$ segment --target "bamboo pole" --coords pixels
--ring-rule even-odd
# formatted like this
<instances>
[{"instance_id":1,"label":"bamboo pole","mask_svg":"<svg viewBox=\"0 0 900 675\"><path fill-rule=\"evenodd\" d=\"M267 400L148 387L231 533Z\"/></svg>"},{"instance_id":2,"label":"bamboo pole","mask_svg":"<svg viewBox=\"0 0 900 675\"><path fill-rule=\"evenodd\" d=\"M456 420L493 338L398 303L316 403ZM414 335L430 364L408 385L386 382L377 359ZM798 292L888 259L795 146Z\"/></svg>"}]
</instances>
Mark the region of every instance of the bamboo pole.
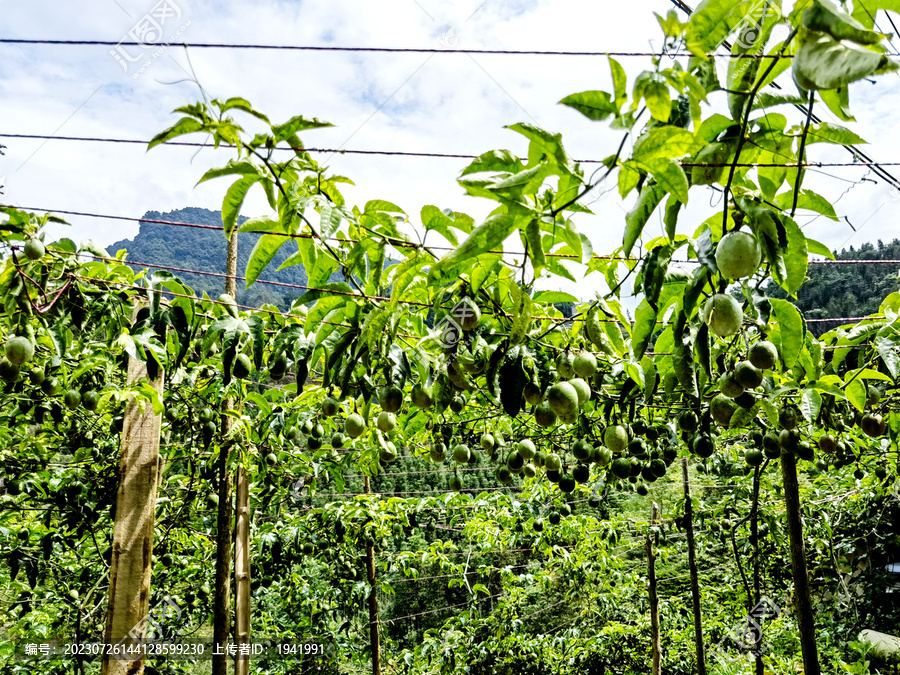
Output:
<instances>
[{"instance_id":1,"label":"bamboo pole","mask_svg":"<svg viewBox=\"0 0 900 675\"><path fill-rule=\"evenodd\" d=\"M377 583L375 565L374 544L366 544L366 557L367 575L370 588L370 592L368 605L369 609L370 643L373 675L381 675L379 622L378 615ZM366 494L370 493L370 485L369 478L366 474L364 478L364 487Z\"/></svg>"},{"instance_id":2,"label":"bamboo pole","mask_svg":"<svg viewBox=\"0 0 900 675\"><path fill-rule=\"evenodd\" d=\"M685 513L684 517L688 551L691 592L693 608L695 635L695 647L697 659L697 667L698 675L706 675L707 671L706 666L705 648L703 634L701 602L698 573L695 539L693 525L693 513L688 468L688 458L683 456L682 461L683 485L685 501Z\"/></svg>"},{"instance_id":3,"label":"bamboo pole","mask_svg":"<svg viewBox=\"0 0 900 675\"><path fill-rule=\"evenodd\" d=\"M794 585L795 607L797 613L798 629L804 667L804 675L821 675L818 656L813 612L805 554L797 472L795 455L787 451L783 451L781 457L784 495L791 552L792 570Z\"/></svg>"},{"instance_id":4,"label":"bamboo pole","mask_svg":"<svg viewBox=\"0 0 900 675\"><path fill-rule=\"evenodd\" d=\"M657 582L655 568L655 555L654 546L658 544L658 533L648 532L645 543L648 565L648 579L650 603L652 656L652 675L661 675L661 643L659 609L659 601L657 589ZM651 516L650 529L654 528L659 518L660 512L658 504L653 501Z\"/></svg>"},{"instance_id":5,"label":"bamboo pole","mask_svg":"<svg viewBox=\"0 0 900 675\"><path fill-rule=\"evenodd\" d=\"M115 522L113 534L105 644L115 644L127 638L142 639L146 636L149 603L156 501L158 484L161 416L155 414L147 402L140 403L133 396L126 404L121 440ZM119 659L104 653L101 669L102 675L143 675L145 659ZM148 376L145 363L129 357L127 376L128 384L134 383ZM150 383L162 399L164 383L163 371Z\"/></svg>"},{"instance_id":6,"label":"bamboo pole","mask_svg":"<svg viewBox=\"0 0 900 675\"><path fill-rule=\"evenodd\" d=\"M242 464L237 473L236 506L235 559L235 643L237 647L235 657L235 675L249 675L249 655L240 655L240 645L250 645L250 567L249 544L250 511L249 504L249 479L246 470Z\"/></svg>"},{"instance_id":7,"label":"bamboo pole","mask_svg":"<svg viewBox=\"0 0 900 675\"><path fill-rule=\"evenodd\" d=\"M231 583L233 478L229 470L231 444L230 440L220 444L219 456L217 464L218 492L219 501L217 515L216 562L213 633L214 646L212 662L212 675L228 675L228 661L225 646L228 642L231 629ZM226 260L226 271L225 292L235 297L236 291L238 231L236 227L228 241ZM221 430L223 438L227 439L232 426L232 419L227 414L223 414ZM224 400L222 408L223 413L235 406L231 398Z\"/></svg>"}]
</instances>

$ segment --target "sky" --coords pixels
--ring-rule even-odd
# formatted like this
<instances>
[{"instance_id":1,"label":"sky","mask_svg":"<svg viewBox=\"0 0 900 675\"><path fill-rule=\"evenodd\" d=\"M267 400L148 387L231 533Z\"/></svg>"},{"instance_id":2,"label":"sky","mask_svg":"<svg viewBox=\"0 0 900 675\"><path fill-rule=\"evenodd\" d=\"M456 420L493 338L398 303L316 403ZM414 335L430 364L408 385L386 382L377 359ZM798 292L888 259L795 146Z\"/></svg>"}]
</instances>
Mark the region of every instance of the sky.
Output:
<instances>
[{"instance_id":1,"label":"sky","mask_svg":"<svg viewBox=\"0 0 900 675\"><path fill-rule=\"evenodd\" d=\"M666 14L673 6L665 0L460 0L386 0L378 3L343 0L161 0L85 0L81 2L0 0L0 37L75 40L129 40L144 33L147 17L167 13L160 28L164 41L178 43L162 49L0 44L0 133L148 139L177 120L171 110L201 98L193 76L213 98L243 97L278 122L297 114L329 121L336 126L303 134L306 147L473 154L503 147L524 155L527 141L503 126L525 121L562 134L568 153L578 159L600 159L614 153L620 135L557 102L571 92L611 88L606 57L328 52L183 48L180 43L230 43L278 45L588 51L659 51L662 41L654 13ZM148 209L163 212L190 206L220 209L227 178L194 186L206 169L226 163L230 151L130 145L0 138L6 149L0 163L5 205L141 217ZM495 203L467 196L455 180L468 160L316 154L334 172L352 178L357 185L344 190L349 203L362 205L371 198L386 199L404 207L415 227L421 207L429 203L484 219ZM836 203L839 223L806 214L797 217L808 235L835 249L900 235L894 222L899 196L862 166L811 170L808 185ZM900 132L895 121L900 98L897 74L853 85L850 106L858 120L848 126L871 143L865 149L877 162L900 159ZM602 187L587 199L597 214L576 221L600 254L620 245L625 213L634 201ZM137 223L69 216L70 228L55 228L47 234L96 241L103 246L137 234ZM680 231L688 234L717 208L720 195L705 188L693 188ZM810 147L810 160L852 162L846 150L818 144ZM620 57L631 79L651 63L648 57ZM269 212L260 193L247 199L243 213L251 217ZM798 112L782 107L792 124L802 121ZM724 104L724 93L711 96L712 109ZM592 279L578 291L603 286ZM824 107L816 110L827 120L836 121ZM793 92L789 74L781 82ZM900 166L887 169L900 177Z\"/></svg>"}]
</instances>

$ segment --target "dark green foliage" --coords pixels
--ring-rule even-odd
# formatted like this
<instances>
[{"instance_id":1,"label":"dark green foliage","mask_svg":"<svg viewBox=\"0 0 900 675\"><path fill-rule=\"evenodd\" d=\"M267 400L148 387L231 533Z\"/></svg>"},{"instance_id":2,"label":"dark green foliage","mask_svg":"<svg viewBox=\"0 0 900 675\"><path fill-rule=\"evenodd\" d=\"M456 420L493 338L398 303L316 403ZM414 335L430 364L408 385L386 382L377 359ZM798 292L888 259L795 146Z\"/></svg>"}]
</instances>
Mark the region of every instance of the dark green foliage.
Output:
<instances>
[{"instance_id":1,"label":"dark green foliage","mask_svg":"<svg viewBox=\"0 0 900 675\"><path fill-rule=\"evenodd\" d=\"M807 319L865 316L878 311L880 304L886 296L900 287L897 275L900 265L892 264L831 264L811 265L807 273L808 279L798 293L796 300L789 298L781 288L771 281L766 292L773 297L790 299L803 313ZM895 239L886 246L880 239L876 244L866 243L856 250L853 246L835 255L837 260L900 260L900 239ZM832 322L812 322L807 326L814 334L820 335L849 321Z\"/></svg>"}]
</instances>

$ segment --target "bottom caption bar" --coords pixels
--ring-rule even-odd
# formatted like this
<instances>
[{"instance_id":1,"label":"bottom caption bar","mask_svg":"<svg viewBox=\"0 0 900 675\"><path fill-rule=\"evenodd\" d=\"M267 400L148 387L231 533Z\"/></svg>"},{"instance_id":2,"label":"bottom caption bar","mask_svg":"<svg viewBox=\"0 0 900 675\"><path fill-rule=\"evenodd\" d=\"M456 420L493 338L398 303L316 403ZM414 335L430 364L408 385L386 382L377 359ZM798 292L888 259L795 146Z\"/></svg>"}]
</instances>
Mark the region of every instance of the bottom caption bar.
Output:
<instances>
[{"instance_id":1,"label":"bottom caption bar","mask_svg":"<svg viewBox=\"0 0 900 675\"><path fill-rule=\"evenodd\" d=\"M269 639L257 639L247 643L216 643L211 640L194 639L172 640L154 640L126 639L115 643L104 643L100 641L85 641L76 643L63 640L21 640L16 642L16 656L24 660L53 660L78 659L91 661L105 656L118 660L153 659L188 660L192 661L210 659L217 655L225 655L230 657L243 656L249 659L291 659L295 660L325 656L327 649L325 644L314 642L288 642Z\"/></svg>"}]
</instances>

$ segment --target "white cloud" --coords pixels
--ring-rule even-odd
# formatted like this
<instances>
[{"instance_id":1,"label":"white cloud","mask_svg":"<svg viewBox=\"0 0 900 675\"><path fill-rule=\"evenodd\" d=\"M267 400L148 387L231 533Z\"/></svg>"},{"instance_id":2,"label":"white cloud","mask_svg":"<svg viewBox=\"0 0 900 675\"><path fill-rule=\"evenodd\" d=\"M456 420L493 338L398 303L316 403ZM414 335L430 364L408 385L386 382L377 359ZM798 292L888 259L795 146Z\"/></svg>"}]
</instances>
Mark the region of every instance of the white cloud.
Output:
<instances>
[{"instance_id":1,"label":"white cloud","mask_svg":"<svg viewBox=\"0 0 900 675\"><path fill-rule=\"evenodd\" d=\"M526 142L502 126L530 119L551 130L563 132L568 152L578 158L601 158L613 153L620 136L556 103L571 92L611 86L605 57L358 53L194 48L188 54L198 77L212 97L243 96L277 121L298 113L331 121L336 127L304 135L307 146L477 154L501 146L523 154ZM259 1L176 0L190 24L181 39L196 42L441 48L441 37L451 29L458 48L608 51L644 51L660 45L654 13L670 9L658 0L600 4L583 0L480 1L394 0L376 4L349 0ZM170 110L198 99L199 93L191 83L170 84L189 73L184 48L172 46L137 79L130 78L105 47L2 45L0 49L0 116L3 132L147 139L176 120ZM206 168L228 161L228 152L165 147L146 152L142 146L2 139L9 149L0 160L0 174L7 174L6 201L22 205L141 217L146 210L166 211L190 205L218 209L227 183L220 180L192 187ZM485 217L493 204L465 196L455 179L466 160L340 155L327 159L332 169L357 181L346 193L352 204L380 197L402 205L416 222L420 207L431 203ZM141 0L93 0L76 4L41 1L3 4L8 37L120 40L155 3ZM899 96L894 75L853 86L851 104L859 120L854 129L875 143L867 150L877 159L891 159L900 149L893 121ZM861 230L849 243L896 236L892 221L897 201L890 201L861 225L889 197L883 184L864 182L842 196L837 211ZM614 248L622 238L623 206L614 192L594 204L598 217L578 219L599 253ZM73 217L73 239L94 238L104 244L135 234L137 225ZM827 197L836 198L866 171L852 168L822 169L838 178L810 173L810 185ZM834 248L854 234L847 224L817 218L806 231ZM695 188L682 230L689 234L710 212L709 195ZM849 153L819 144L810 148L814 160L848 161ZM647 59L622 57L631 78L649 64ZM267 209L259 194L249 201L245 212L254 215ZM785 108L792 123L800 121L798 112Z\"/></svg>"}]
</instances>

